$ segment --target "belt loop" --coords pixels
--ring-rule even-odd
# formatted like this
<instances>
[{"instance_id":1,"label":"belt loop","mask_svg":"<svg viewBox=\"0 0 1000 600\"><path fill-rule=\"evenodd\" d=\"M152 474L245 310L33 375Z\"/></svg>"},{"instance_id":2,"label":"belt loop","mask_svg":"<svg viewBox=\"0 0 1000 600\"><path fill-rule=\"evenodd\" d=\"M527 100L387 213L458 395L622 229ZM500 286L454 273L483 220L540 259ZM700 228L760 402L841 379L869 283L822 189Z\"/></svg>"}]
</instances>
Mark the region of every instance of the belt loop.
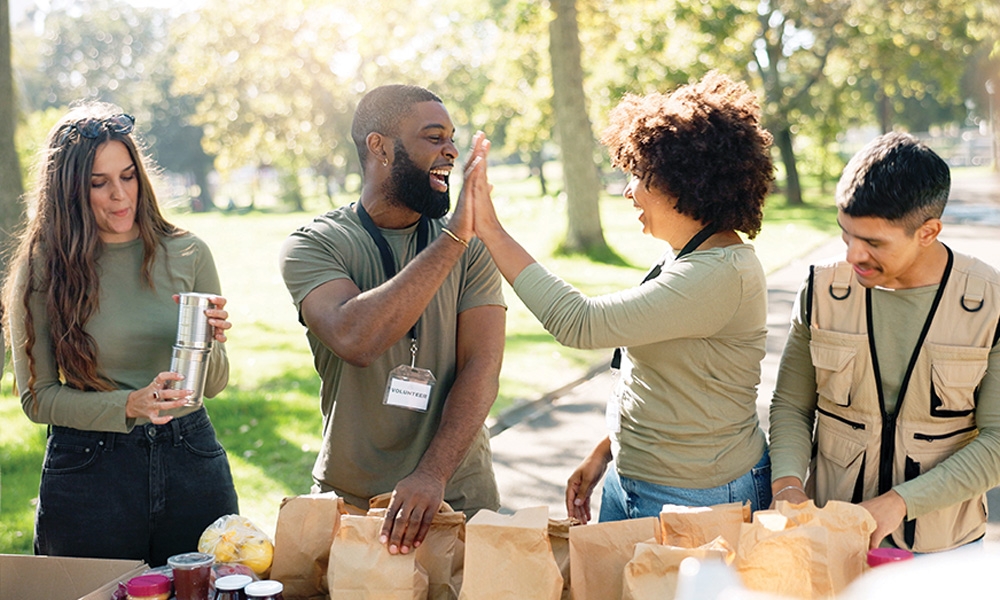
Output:
<instances>
[{"instance_id":1,"label":"belt loop","mask_svg":"<svg viewBox=\"0 0 1000 600\"><path fill-rule=\"evenodd\" d=\"M113 432L106 432L103 438L104 446L104 450L107 452L113 451L115 446L115 442L117 437L117 434Z\"/></svg>"},{"instance_id":2,"label":"belt loop","mask_svg":"<svg viewBox=\"0 0 1000 600\"><path fill-rule=\"evenodd\" d=\"M183 439L183 434L181 426L179 422L179 418L175 417L175 418L171 420L169 424L173 435L173 446L180 446Z\"/></svg>"}]
</instances>

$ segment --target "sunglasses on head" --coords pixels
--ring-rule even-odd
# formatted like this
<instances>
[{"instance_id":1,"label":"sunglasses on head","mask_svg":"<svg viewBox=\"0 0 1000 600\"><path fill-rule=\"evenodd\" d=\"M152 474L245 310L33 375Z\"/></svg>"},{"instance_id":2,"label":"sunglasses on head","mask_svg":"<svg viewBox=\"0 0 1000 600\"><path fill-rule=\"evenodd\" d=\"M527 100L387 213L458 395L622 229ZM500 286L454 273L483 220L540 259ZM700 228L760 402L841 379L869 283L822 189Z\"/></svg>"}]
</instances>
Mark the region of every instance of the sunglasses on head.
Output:
<instances>
[{"instance_id":1,"label":"sunglasses on head","mask_svg":"<svg viewBox=\"0 0 1000 600\"><path fill-rule=\"evenodd\" d=\"M126 135L132 132L134 127L135 119L132 115L123 113L102 119L87 118L77 121L69 126L60 138L60 144L65 143L73 131L77 132L82 136L89 139L93 139L97 138L106 130L113 134Z\"/></svg>"}]
</instances>

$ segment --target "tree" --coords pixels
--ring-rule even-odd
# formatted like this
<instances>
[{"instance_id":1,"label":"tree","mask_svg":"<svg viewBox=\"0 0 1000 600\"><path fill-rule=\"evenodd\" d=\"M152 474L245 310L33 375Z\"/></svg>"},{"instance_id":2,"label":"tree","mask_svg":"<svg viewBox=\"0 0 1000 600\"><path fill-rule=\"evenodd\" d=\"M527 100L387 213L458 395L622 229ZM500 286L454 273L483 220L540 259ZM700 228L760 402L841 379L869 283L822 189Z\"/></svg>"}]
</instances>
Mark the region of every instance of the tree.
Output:
<instances>
[{"instance_id":1,"label":"tree","mask_svg":"<svg viewBox=\"0 0 1000 600\"><path fill-rule=\"evenodd\" d=\"M13 81L11 32L8 0L0 0L0 239L10 240L22 218L23 210L21 199L23 188L19 160L14 142L16 118L15 99ZM0 248L0 281L6 272L6 248Z\"/></svg>"},{"instance_id":2,"label":"tree","mask_svg":"<svg viewBox=\"0 0 1000 600\"><path fill-rule=\"evenodd\" d=\"M207 175L212 167L212 159L200 147L201 129L189 123L195 102L188 98L171 96L170 89L173 78L169 57L176 51L168 36L173 21L168 10L133 7L117 0L97 0L85 3L74 0L58 0L51 3L44 15L44 30L40 37L30 25L19 30L20 46L27 48L18 58L20 75L24 85L25 108L28 113L53 108L63 109L67 105L80 100L99 100L115 103L136 117L138 130L148 143L150 151L162 167L175 173L192 173L201 191L191 199L193 209L211 208Z\"/></svg>"},{"instance_id":3,"label":"tree","mask_svg":"<svg viewBox=\"0 0 1000 600\"><path fill-rule=\"evenodd\" d=\"M567 234L562 246L565 251L604 254L608 248L603 236L599 208L600 179L595 161L595 146L591 124L587 111L583 83L583 71L575 0L550 0L550 6L554 14L549 31L549 48L552 67L553 103L555 129L561 150L564 183L567 199Z\"/></svg>"}]
</instances>

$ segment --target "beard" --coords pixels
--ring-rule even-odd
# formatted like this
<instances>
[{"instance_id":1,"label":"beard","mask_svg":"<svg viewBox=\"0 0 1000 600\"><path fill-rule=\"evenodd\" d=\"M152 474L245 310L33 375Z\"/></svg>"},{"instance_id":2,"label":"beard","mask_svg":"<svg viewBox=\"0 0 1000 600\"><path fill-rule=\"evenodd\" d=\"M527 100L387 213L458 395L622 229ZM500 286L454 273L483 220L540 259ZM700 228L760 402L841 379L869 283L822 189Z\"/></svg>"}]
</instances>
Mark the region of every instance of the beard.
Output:
<instances>
[{"instance_id":1,"label":"beard","mask_svg":"<svg viewBox=\"0 0 1000 600\"><path fill-rule=\"evenodd\" d=\"M392 201L430 218L435 219L443 217L448 211L450 207L450 196L448 191L439 192L430 187L430 173L418 167L411 159L400 141L396 140L394 146L395 157L389 179L387 194Z\"/></svg>"}]
</instances>

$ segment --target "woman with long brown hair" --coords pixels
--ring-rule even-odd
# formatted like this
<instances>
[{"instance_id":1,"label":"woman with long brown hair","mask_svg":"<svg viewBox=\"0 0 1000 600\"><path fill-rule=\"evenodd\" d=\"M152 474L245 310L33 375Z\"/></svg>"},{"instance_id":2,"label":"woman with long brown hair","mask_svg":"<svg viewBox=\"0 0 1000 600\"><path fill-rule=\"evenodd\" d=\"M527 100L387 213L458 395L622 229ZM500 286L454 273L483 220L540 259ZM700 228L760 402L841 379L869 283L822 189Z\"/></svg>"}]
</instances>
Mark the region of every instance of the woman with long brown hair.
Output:
<instances>
[{"instance_id":1,"label":"woman with long brown hair","mask_svg":"<svg viewBox=\"0 0 1000 600\"><path fill-rule=\"evenodd\" d=\"M178 313L174 295L184 291L214 294L215 308L205 311L215 331L204 394L211 398L228 383L228 360L223 343L230 325L212 255L202 240L168 222L160 212L141 151L132 135L134 119L110 104L92 103L74 108L51 129L38 163L38 180L29 202L30 217L10 266L5 291L15 374L24 412L32 421L50 426L35 522L35 551L39 554L142 559L151 565L164 564L170 555L193 550L203 529L221 515L239 512L227 457L203 408L186 407L188 390L170 388L183 377L169 371Z\"/></svg>"}]
</instances>

